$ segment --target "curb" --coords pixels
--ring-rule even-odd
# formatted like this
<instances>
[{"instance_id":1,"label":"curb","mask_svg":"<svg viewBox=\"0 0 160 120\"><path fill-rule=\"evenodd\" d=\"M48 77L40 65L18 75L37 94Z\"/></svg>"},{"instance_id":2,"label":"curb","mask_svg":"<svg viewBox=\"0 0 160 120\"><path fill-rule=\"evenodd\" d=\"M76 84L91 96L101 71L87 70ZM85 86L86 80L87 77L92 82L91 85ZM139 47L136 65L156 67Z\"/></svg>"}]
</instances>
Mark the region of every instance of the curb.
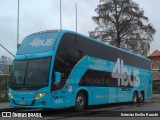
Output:
<instances>
[{"instance_id":1,"label":"curb","mask_svg":"<svg viewBox=\"0 0 160 120\"><path fill-rule=\"evenodd\" d=\"M1 110L0 108L0 112L12 112L18 110L22 110L22 108L2 108Z\"/></svg>"}]
</instances>

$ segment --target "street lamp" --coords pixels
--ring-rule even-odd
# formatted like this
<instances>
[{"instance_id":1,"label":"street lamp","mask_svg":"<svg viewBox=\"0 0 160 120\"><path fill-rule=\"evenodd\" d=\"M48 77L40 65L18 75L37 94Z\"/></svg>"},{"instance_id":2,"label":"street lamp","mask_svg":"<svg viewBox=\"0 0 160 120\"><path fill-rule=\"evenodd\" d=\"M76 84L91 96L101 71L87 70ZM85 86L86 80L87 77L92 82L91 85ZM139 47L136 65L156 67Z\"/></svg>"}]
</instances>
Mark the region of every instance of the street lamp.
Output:
<instances>
[{"instance_id":1,"label":"street lamp","mask_svg":"<svg viewBox=\"0 0 160 120\"><path fill-rule=\"evenodd\" d=\"M17 18L17 50L19 46L19 0L18 1L18 5Z\"/></svg>"},{"instance_id":2,"label":"street lamp","mask_svg":"<svg viewBox=\"0 0 160 120\"><path fill-rule=\"evenodd\" d=\"M76 14L76 33L77 31L77 3L75 4Z\"/></svg>"},{"instance_id":3,"label":"street lamp","mask_svg":"<svg viewBox=\"0 0 160 120\"><path fill-rule=\"evenodd\" d=\"M60 30L62 30L62 15L61 4L61 0L60 1Z\"/></svg>"}]
</instances>

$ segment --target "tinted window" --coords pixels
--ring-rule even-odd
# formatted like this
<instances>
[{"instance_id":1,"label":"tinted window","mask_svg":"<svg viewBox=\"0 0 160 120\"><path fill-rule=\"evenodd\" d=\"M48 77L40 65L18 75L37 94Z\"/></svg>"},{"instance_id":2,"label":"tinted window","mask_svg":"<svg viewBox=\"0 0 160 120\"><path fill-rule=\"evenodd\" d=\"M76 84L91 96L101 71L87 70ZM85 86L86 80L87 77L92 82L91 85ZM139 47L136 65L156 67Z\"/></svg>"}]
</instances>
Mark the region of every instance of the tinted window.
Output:
<instances>
[{"instance_id":1,"label":"tinted window","mask_svg":"<svg viewBox=\"0 0 160 120\"><path fill-rule=\"evenodd\" d=\"M48 59L43 59L31 60L29 61L27 70L26 75L25 83L25 87L33 87L40 86L38 87L43 86L47 86L48 84L49 75L50 63L50 58L46 58Z\"/></svg>"},{"instance_id":2,"label":"tinted window","mask_svg":"<svg viewBox=\"0 0 160 120\"><path fill-rule=\"evenodd\" d=\"M10 87L15 90L21 89L34 90L44 87L48 85L49 76L50 64L51 58L49 57L50 58L36 59L32 60L18 61L14 61L12 70L11 75L11 83Z\"/></svg>"},{"instance_id":3,"label":"tinted window","mask_svg":"<svg viewBox=\"0 0 160 120\"><path fill-rule=\"evenodd\" d=\"M79 49L86 55L93 57L95 57L101 59L107 60L109 61L116 62L118 58L123 59L124 63L125 64L127 65L136 67L144 69L151 70L151 68L150 61L139 57L135 55L133 55L129 53L125 52L121 50L119 50L110 46L99 43L81 36L77 35L77 41L76 41L78 48Z\"/></svg>"},{"instance_id":4,"label":"tinted window","mask_svg":"<svg viewBox=\"0 0 160 120\"><path fill-rule=\"evenodd\" d=\"M17 87L23 87L24 83L25 73L26 71L27 61L14 61L13 63L11 75L12 80L11 81L11 88L12 86Z\"/></svg>"},{"instance_id":5,"label":"tinted window","mask_svg":"<svg viewBox=\"0 0 160 120\"><path fill-rule=\"evenodd\" d=\"M72 68L70 67L73 65L71 65L68 55L67 51L64 49L60 49L62 48L58 49L58 50L55 61L54 71L60 72L61 73L65 73L66 69ZM67 75L66 78L68 75L67 73Z\"/></svg>"},{"instance_id":6,"label":"tinted window","mask_svg":"<svg viewBox=\"0 0 160 120\"><path fill-rule=\"evenodd\" d=\"M75 35L73 34L65 34L62 38L58 48L55 60L53 73L56 72L54 71L59 72L61 72L63 74L61 82L57 88L55 85L53 89L56 90L62 88L65 84L65 83L69 76L72 70L76 64L83 56L83 55L77 48L76 44ZM54 78L54 74L53 74L53 78Z\"/></svg>"},{"instance_id":7,"label":"tinted window","mask_svg":"<svg viewBox=\"0 0 160 120\"><path fill-rule=\"evenodd\" d=\"M78 49L76 41L76 35L72 34L65 34L63 37L59 46L59 48L63 48L68 52L70 63L71 61L72 65L73 67L83 56L83 52L79 49Z\"/></svg>"},{"instance_id":8,"label":"tinted window","mask_svg":"<svg viewBox=\"0 0 160 120\"><path fill-rule=\"evenodd\" d=\"M93 70L88 70L83 76L81 79L80 84L79 82L79 86L91 86L106 87L124 87L124 86L120 85L121 86L118 86L118 81L117 79L112 77L111 74L113 74L109 72L105 72ZM127 86L125 86L126 87L131 87L130 84ZM133 76L131 76L132 81L133 80Z\"/></svg>"}]
</instances>

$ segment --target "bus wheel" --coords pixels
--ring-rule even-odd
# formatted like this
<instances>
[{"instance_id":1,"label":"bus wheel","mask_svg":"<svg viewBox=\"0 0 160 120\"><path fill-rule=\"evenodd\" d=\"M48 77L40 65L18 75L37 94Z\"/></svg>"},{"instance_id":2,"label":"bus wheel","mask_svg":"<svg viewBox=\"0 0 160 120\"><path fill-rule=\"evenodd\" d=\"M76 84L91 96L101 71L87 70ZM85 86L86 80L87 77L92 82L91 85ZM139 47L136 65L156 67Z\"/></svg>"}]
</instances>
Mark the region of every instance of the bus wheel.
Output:
<instances>
[{"instance_id":1,"label":"bus wheel","mask_svg":"<svg viewBox=\"0 0 160 120\"><path fill-rule=\"evenodd\" d=\"M134 92L133 95L132 101L134 104L138 102L138 96L137 92Z\"/></svg>"},{"instance_id":2,"label":"bus wheel","mask_svg":"<svg viewBox=\"0 0 160 120\"><path fill-rule=\"evenodd\" d=\"M144 93L142 92L140 92L139 102L142 103L144 102Z\"/></svg>"},{"instance_id":3,"label":"bus wheel","mask_svg":"<svg viewBox=\"0 0 160 120\"><path fill-rule=\"evenodd\" d=\"M81 111L85 109L86 103L86 97L84 93L83 92L79 92L76 97L75 110L77 111Z\"/></svg>"}]
</instances>

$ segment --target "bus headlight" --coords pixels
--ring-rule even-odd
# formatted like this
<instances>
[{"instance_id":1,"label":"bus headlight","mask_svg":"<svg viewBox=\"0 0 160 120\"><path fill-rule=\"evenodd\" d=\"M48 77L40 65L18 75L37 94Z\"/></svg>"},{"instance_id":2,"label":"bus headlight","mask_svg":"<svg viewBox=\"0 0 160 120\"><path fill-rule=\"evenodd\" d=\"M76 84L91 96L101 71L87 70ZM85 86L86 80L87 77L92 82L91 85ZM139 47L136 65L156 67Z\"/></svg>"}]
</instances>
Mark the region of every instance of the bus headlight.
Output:
<instances>
[{"instance_id":1,"label":"bus headlight","mask_svg":"<svg viewBox=\"0 0 160 120\"><path fill-rule=\"evenodd\" d=\"M8 93L8 95L12 100L14 98L12 94L10 93Z\"/></svg>"},{"instance_id":2,"label":"bus headlight","mask_svg":"<svg viewBox=\"0 0 160 120\"><path fill-rule=\"evenodd\" d=\"M35 100L37 100L41 98L47 94L45 93L41 93L37 95L34 99Z\"/></svg>"}]
</instances>

